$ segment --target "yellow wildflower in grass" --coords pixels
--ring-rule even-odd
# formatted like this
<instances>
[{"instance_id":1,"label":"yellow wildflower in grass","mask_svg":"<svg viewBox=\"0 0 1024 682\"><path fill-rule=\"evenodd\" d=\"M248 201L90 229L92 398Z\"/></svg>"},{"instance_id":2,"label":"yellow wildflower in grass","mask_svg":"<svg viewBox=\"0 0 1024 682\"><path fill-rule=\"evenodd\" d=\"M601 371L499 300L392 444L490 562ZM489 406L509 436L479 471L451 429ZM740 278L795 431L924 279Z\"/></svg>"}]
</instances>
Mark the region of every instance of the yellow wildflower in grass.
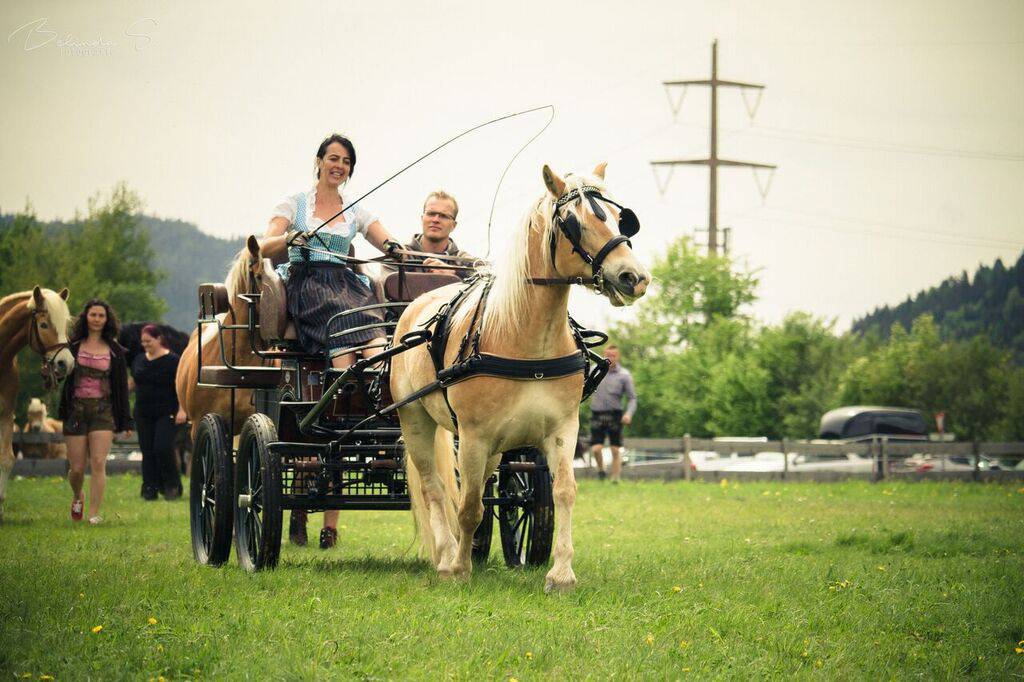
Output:
<instances>
[{"instance_id":1,"label":"yellow wildflower in grass","mask_svg":"<svg viewBox=\"0 0 1024 682\"><path fill-rule=\"evenodd\" d=\"M79 598L84 598L85 596L85 594L83 593L79 593Z\"/></svg>"},{"instance_id":2,"label":"yellow wildflower in grass","mask_svg":"<svg viewBox=\"0 0 1024 682\"><path fill-rule=\"evenodd\" d=\"M45 674L41 674L39 678L40 682L53 682L54 678L53 676Z\"/></svg>"},{"instance_id":3,"label":"yellow wildflower in grass","mask_svg":"<svg viewBox=\"0 0 1024 682\"><path fill-rule=\"evenodd\" d=\"M879 565L876 567L878 571L883 572L887 570L885 566L881 565Z\"/></svg>"},{"instance_id":4,"label":"yellow wildflower in grass","mask_svg":"<svg viewBox=\"0 0 1024 682\"><path fill-rule=\"evenodd\" d=\"M805 650L805 651L802 652L801 656L805 658L809 657L809 652Z\"/></svg>"},{"instance_id":5,"label":"yellow wildflower in grass","mask_svg":"<svg viewBox=\"0 0 1024 682\"><path fill-rule=\"evenodd\" d=\"M91 631L93 634L97 634L101 632L104 628L103 624L92 627Z\"/></svg>"},{"instance_id":6,"label":"yellow wildflower in grass","mask_svg":"<svg viewBox=\"0 0 1024 682\"><path fill-rule=\"evenodd\" d=\"M149 625L155 625L159 622L158 621L155 617L149 617L147 621Z\"/></svg>"},{"instance_id":7,"label":"yellow wildflower in grass","mask_svg":"<svg viewBox=\"0 0 1024 682\"><path fill-rule=\"evenodd\" d=\"M654 637L652 633L648 633L646 637L646 641L647 645L652 646L653 646L654 641Z\"/></svg>"},{"instance_id":8,"label":"yellow wildflower in grass","mask_svg":"<svg viewBox=\"0 0 1024 682\"><path fill-rule=\"evenodd\" d=\"M508 681L509 682L519 682L517 678L514 677L510 677Z\"/></svg>"},{"instance_id":9,"label":"yellow wildflower in grass","mask_svg":"<svg viewBox=\"0 0 1024 682\"><path fill-rule=\"evenodd\" d=\"M688 648L690 646L690 642L686 640L681 640L679 644L679 646L680 650L684 650Z\"/></svg>"},{"instance_id":10,"label":"yellow wildflower in grass","mask_svg":"<svg viewBox=\"0 0 1024 682\"><path fill-rule=\"evenodd\" d=\"M722 478L720 481L719 485L724 489L728 486L729 483L727 478Z\"/></svg>"},{"instance_id":11,"label":"yellow wildflower in grass","mask_svg":"<svg viewBox=\"0 0 1024 682\"><path fill-rule=\"evenodd\" d=\"M1024 487L1022 487L1017 490L1017 492L1020 494L1024 494Z\"/></svg>"},{"instance_id":12,"label":"yellow wildflower in grass","mask_svg":"<svg viewBox=\"0 0 1024 682\"><path fill-rule=\"evenodd\" d=\"M816 668L822 668L823 666L823 662L821 659L817 659L814 664Z\"/></svg>"},{"instance_id":13,"label":"yellow wildflower in grass","mask_svg":"<svg viewBox=\"0 0 1024 682\"><path fill-rule=\"evenodd\" d=\"M528 651L524 653L527 660L531 660L533 659L533 655L531 651Z\"/></svg>"},{"instance_id":14,"label":"yellow wildflower in grass","mask_svg":"<svg viewBox=\"0 0 1024 682\"><path fill-rule=\"evenodd\" d=\"M677 585L676 585L674 586L673 586L672 590L677 593L682 591L683 588L681 586Z\"/></svg>"},{"instance_id":15,"label":"yellow wildflower in grass","mask_svg":"<svg viewBox=\"0 0 1024 682\"><path fill-rule=\"evenodd\" d=\"M1020 654L1024 654L1024 650L1021 646L1017 646L1016 648L1015 646L1015 653L1019 655Z\"/></svg>"}]
</instances>

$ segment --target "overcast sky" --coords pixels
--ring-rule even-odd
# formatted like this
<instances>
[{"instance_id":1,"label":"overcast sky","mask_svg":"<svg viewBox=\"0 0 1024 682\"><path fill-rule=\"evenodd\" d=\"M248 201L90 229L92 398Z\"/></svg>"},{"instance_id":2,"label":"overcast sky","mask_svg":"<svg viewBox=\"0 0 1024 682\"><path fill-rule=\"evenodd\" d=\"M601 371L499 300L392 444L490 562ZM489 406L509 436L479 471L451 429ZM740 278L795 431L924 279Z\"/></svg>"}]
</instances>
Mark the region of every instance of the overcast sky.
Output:
<instances>
[{"instance_id":1,"label":"overcast sky","mask_svg":"<svg viewBox=\"0 0 1024 682\"><path fill-rule=\"evenodd\" d=\"M708 143L708 89L689 88L675 121L661 81L709 77L711 40L719 38L719 76L767 86L753 121L739 91L723 90L719 96L721 157L779 165L765 200L750 169L723 169L720 174L720 225L732 227L732 254L759 271L761 283L753 315L770 324L797 309L838 321L840 330L876 305L898 303L909 294L999 257L1011 264L1024 244L1024 2L642 2L296 2L287 6L256 0L238 4L197 2L5 2L0 8L0 74L5 104L0 110L0 210L12 213L30 201L41 218L70 218L94 194L124 180L142 196L148 213L192 222L219 237L262 231L281 196L311 186L313 157L320 139L335 130L353 137L359 162L348 193L351 199L445 139L495 116L547 104L556 106L555 122L514 164L497 199L492 254L541 187L540 168L585 171L606 160L612 196L635 210L644 225L635 248L648 262L670 241L707 225L707 170L680 167L661 196L649 160L706 156ZM517 149L545 124L546 114L534 114L469 135L365 200L391 231L405 238L417 229L423 195L440 186L458 197L461 209L455 238L476 255L488 251L487 220L499 175ZM616 315L591 294L577 292L572 307L587 323L604 325Z\"/></svg>"}]
</instances>

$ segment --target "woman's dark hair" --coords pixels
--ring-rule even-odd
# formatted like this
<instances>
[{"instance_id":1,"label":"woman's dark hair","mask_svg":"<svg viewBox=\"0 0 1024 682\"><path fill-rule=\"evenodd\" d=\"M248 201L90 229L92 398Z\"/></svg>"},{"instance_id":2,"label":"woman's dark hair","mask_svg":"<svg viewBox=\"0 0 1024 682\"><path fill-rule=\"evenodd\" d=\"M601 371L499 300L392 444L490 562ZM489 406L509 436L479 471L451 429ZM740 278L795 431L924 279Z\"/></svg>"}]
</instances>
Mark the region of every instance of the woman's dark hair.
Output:
<instances>
[{"instance_id":1,"label":"woman's dark hair","mask_svg":"<svg viewBox=\"0 0 1024 682\"><path fill-rule=\"evenodd\" d=\"M347 138L339 134L335 133L324 139L319 147L316 155L318 159L323 160L327 149L332 143L338 143L345 147L349 154L351 162L349 177L353 176L356 165L356 154L353 143ZM317 178L321 177L319 169L317 171Z\"/></svg>"},{"instance_id":2,"label":"woman's dark hair","mask_svg":"<svg viewBox=\"0 0 1024 682\"><path fill-rule=\"evenodd\" d=\"M164 335L157 324L150 323L143 326L140 330L140 335L145 334L158 341L162 346L166 347Z\"/></svg>"},{"instance_id":3,"label":"woman's dark hair","mask_svg":"<svg viewBox=\"0 0 1024 682\"><path fill-rule=\"evenodd\" d=\"M87 316L90 309L97 306L101 307L105 310L107 318L101 334L102 339L110 346L114 346L117 342L119 327L117 318L112 308L102 299L94 298L86 302L82 310L75 321L69 342L74 343L87 338L88 332Z\"/></svg>"}]
</instances>

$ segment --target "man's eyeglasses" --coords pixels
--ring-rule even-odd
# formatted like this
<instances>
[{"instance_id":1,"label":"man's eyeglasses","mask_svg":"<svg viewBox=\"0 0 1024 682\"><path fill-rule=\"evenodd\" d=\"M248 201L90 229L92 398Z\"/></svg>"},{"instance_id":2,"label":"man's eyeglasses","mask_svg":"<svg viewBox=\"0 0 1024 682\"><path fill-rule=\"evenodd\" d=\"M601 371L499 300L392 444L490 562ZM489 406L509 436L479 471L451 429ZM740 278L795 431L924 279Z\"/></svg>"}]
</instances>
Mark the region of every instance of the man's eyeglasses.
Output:
<instances>
[{"instance_id":1,"label":"man's eyeglasses","mask_svg":"<svg viewBox=\"0 0 1024 682\"><path fill-rule=\"evenodd\" d=\"M449 214L441 212L435 211L427 211L423 214L429 218L435 218L449 220L455 220L455 217Z\"/></svg>"}]
</instances>

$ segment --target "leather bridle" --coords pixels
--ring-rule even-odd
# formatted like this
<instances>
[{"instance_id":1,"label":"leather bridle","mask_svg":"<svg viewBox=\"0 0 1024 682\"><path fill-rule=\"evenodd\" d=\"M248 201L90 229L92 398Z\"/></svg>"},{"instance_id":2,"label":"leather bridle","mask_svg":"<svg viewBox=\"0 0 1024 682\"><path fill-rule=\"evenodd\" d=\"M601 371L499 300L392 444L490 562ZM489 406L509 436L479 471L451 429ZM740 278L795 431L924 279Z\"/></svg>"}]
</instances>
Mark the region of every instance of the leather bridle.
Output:
<instances>
[{"instance_id":1,"label":"leather bridle","mask_svg":"<svg viewBox=\"0 0 1024 682\"><path fill-rule=\"evenodd\" d=\"M555 203L552 216L552 222L556 228L550 231L549 251L553 267L555 263L557 243L559 232L570 242L572 249L586 264L591 266L593 275L589 278L580 276L561 278L529 278L527 282L537 285L568 285L577 284L593 287L599 294L604 291L605 281L602 269L603 262L610 252L622 243L632 248L630 239L639 232L639 222L634 212L603 195L599 187L584 185L561 196ZM604 222L608 217L598 201L602 201L617 207L620 211L618 226L619 234L612 236L595 255L591 255L582 244L582 228L576 216L571 212L563 218L559 213L560 208L579 199L586 199L596 217Z\"/></svg>"},{"instance_id":2,"label":"leather bridle","mask_svg":"<svg viewBox=\"0 0 1024 682\"><path fill-rule=\"evenodd\" d=\"M29 347L42 358L40 372L47 390L54 388L58 381L55 360L60 350L70 347L68 342L60 342L47 346L43 341L39 327L38 317L45 312L37 307L31 311L31 320L29 338Z\"/></svg>"}]
</instances>

